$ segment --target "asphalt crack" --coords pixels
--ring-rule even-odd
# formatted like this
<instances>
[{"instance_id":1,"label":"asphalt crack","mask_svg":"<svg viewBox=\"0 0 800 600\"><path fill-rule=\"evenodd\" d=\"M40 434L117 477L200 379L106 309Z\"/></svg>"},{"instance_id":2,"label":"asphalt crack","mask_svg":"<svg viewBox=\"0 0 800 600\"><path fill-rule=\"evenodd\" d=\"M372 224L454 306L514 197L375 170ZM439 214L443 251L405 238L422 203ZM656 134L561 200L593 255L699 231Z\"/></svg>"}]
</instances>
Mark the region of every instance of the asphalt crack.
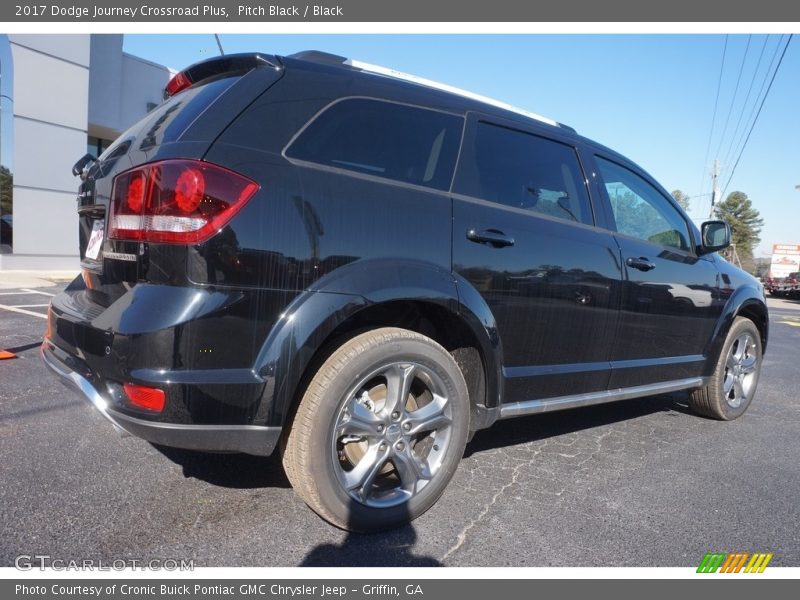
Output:
<instances>
[{"instance_id":1,"label":"asphalt crack","mask_svg":"<svg viewBox=\"0 0 800 600\"><path fill-rule=\"evenodd\" d=\"M596 459L598 455L604 451L604 441L611 436L619 435L613 426L597 432L590 440L580 440L579 436L571 436L565 439L545 439L536 449L532 449L532 455L512 468L510 479L497 490L470 522L465 525L457 535L455 543L445 552L441 559L442 564L460 550L468 540L473 529L486 519L492 510L508 493L510 489L518 485L524 485L524 476L528 468L534 467L540 473L532 475L534 479L554 483L558 478L552 464L540 464L543 457L565 459L570 463L569 471L578 476L585 468L586 464ZM572 491L569 486L556 485L557 491L544 489L528 489L529 492L557 498L560 506L564 507L565 497ZM578 451L573 454L563 452L569 446ZM625 440L620 442L624 449Z\"/></svg>"},{"instance_id":2,"label":"asphalt crack","mask_svg":"<svg viewBox=\"0 0 800 600\"><path fill-rule=\"evenodd\" d=\"M547 439L543 444L533 452L533 456L524 462L520 463L513 468L510 481L502 486L483 507L475 518L470 521L457 535L455 544L449 548L442 557L441 561L444 563L448 558L459 550L467 540L470 531L484 519L489 513L492 508L506 492L510 488L516 485L522 470L526 467L532 466L538 456L547 444Z\"/></svg>"}]
</instances>

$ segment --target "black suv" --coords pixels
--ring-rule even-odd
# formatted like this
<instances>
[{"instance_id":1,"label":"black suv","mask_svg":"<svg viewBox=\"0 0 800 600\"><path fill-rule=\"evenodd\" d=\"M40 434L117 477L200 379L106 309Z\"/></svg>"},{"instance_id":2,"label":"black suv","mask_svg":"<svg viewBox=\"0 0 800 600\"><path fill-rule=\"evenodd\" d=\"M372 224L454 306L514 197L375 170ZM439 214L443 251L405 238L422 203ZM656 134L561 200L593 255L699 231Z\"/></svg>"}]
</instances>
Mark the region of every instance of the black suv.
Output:
<instances>
[{"instance_id":1,"label":"black suv","mask_svg":"<svg viewBox=\"0 0 800 600\"><path fill-rule=\"evenodd\" d=\"M318 51L283 57L253 53L215 58L181 71L167 86L165 102L125 133L96 161L80 160L79 229L82 274L52 301L42 355L49 368L75 387L117 428L157 444L206 451L268 455L279 447L291 485L312 509L337 526L362 531L391 527L419 516L437 500L455 471L470 435L500 419L684 390L697 413L727 421L743 414L754 396L768 333L768 313L760 283L714 253L730 243L728 225L712 220L698 230L665 191L635 163L556 122L468 92Z\"/></svg>"}]
</instances>

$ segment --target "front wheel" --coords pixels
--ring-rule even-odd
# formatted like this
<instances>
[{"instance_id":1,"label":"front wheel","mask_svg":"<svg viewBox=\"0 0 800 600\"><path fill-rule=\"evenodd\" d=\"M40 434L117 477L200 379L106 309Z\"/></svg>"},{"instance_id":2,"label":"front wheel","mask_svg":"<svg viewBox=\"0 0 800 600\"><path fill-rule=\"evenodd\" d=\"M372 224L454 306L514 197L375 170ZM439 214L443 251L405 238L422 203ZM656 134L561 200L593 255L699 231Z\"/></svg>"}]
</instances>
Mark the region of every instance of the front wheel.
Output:
<instances>
[{"instance_id":1,"label":"front wheel","mask_svg":"<svg viewBox=\"0 0 800 600\"><path fill-rule=\"evenodd\" d=\"M469 399L463 376L452 356L436 342L418 333L396 328L380 328L357 336L336 350L313 377L301 401L287 438L283 461L287 475L295 490L315 512L338 527L358 531L374 531L399 526L419 516L435 503L454 474L463 453L469 429Z\"/></svg>"},{"instance_id":2,"label":"front wheel","mask_svg":"<svg viewBox=\"0 0 800 600\"><path fill-rule=\"evenodd\" d=\"M760 374L762 359L762 350L760 333L752 320L737 316L728 334L715 370L707 386L691 392L689 402L692 409L700 415L723 420L732 420L744 414L754 396Z\"/></svg>"}]
</instances>

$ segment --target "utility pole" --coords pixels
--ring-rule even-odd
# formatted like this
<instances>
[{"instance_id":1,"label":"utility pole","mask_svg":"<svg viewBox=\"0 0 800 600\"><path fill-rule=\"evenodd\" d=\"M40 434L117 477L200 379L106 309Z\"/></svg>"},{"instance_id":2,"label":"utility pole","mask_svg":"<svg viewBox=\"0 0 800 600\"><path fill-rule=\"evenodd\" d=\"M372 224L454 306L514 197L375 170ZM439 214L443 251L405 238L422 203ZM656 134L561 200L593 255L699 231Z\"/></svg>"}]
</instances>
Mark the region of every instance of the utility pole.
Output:
<instances>
[{"instance_id":1,"label":"utility pole","mask_svg":"<svg viewBox=\"0 0 800 600\"><path fill-rule=\"evenodd\" d=\"M713 167L711 174L712 178L712 185L711 206L709 215L709 219L714 217L714 209L718 199L720 191L718 186L719 170L719 161L715 159Z\"/></svg>"}]
</instances>

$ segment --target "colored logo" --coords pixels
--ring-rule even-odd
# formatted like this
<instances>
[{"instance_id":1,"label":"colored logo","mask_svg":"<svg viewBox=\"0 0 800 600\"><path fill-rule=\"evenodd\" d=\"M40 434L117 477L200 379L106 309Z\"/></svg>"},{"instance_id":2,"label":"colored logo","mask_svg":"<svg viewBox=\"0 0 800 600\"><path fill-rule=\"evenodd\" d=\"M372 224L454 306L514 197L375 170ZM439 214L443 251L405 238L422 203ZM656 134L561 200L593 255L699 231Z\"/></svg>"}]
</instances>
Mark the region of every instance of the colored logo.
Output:
<instances>
[{"instance_id":1,"label":"colored logo","mask_svg":"<svg viewBox=\"0 0 800 600\"><path fill-rule=\"evenodd\" d=\"M766 568L773 557L773 553L706 553L696 572L699 573L737 573L741 572L746 573L763 573Z\"/></svg>"}]
</instances>

